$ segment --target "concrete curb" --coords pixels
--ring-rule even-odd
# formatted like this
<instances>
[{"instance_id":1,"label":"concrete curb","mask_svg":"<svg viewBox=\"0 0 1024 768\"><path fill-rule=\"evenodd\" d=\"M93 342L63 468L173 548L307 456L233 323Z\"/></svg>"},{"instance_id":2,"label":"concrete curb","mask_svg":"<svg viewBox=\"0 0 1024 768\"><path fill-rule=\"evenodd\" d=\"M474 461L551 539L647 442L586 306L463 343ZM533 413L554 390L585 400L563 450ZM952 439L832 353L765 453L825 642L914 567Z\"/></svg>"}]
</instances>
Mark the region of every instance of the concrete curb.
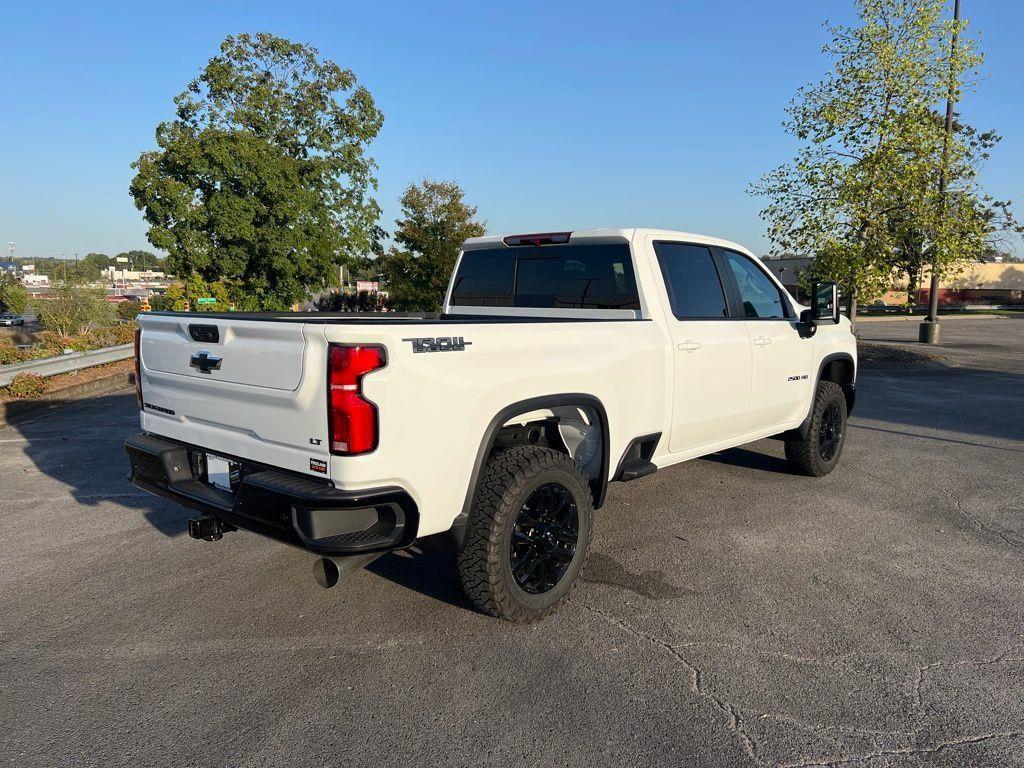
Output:
<instances>
[{"instance_id":1,"label":"concrete curb","mask_svg":"<svg viewBox=\"0 0 1024 768\"><path fill-rule=\"evenodd\" d=\"M69 405L126 389L134 385L134 373L119 372L109 376L75 385L50 393L45 394L37 398L0 403L0 430L9 425L15 425L31 416L39 415L48 410L56 410Z\"/></svg>"},{"instance_id":2,"label":"concrete curb","mask_svg":"<svg viewBox=\"0 0 1024 768\"><path fill-rule=\"evenodd\" d=\"M966 313L951 315L939 315L940 324L948 321L971 320L1012 319L1021 315L1008 313L1004 314L995 313L991 314L977 314ZM880 322L912 322L919 323L924 320L924 316L885 315L879 316L857 316L857 324Z\"/></svg>"}]
</instances>

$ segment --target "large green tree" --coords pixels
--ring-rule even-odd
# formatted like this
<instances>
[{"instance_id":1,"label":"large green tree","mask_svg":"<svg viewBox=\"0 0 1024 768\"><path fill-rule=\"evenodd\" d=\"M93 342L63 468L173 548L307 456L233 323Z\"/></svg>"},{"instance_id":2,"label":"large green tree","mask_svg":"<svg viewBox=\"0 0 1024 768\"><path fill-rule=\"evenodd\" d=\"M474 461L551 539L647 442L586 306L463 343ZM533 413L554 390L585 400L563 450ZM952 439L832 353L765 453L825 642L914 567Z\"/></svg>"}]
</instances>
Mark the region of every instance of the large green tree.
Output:
<instances>
[{"instance_id":1,"label":"large green tree","mask_svg":"<svg viewBox=\"0 0 1024 768\"><path fill-rule=\"evenodd\" d=\"M282 309L337 280L338 266L380 249L379 208L371 193L376 188L375 165L366 148L381 129L383 118L368 90L357 84L355 74L320 56L316 49L264 33L227 37L216 55L176 99L176 119L157 126L157 150L140 155L130 191L150 226L148 236L153 245L168 252L168 269L184 278L196 272L207 282L227 280L239 286L239 296L246 309Z\"/></svg>"},{"instance_id":2,"label":"large green tree","mask_svg":"<svg viewBox=\"0 0 1024 768\"><path fill-rule=\"evenodd\" d=\"M906 222L915 222L928 243L942 241L941 258L952 265L966 251L976 232L957 224L958 207L943 201L936 184L942 167L959 161L967 150L956 135L948 146L935 108L951 93L959 94L966 77L981 63L971 41L962 39L954 54L948 45L954 29L962 33L962 26L943 18L943 0L855 0L859 19L857 25L828 27L832 38L823 51L834 60L831 73L818 83L798 91L787 110L786 130L800 142L795 159L764 176L751 190L770 201L762 212L775 252L816 257L811 267L815 277L836 280L844 288L850 320L855 322L858 296L867 299L889 288L897 271L897 250Z\"/></svg>"},{"instance_id":3,"label":"large green tree","mask_svg":"<svg viewBox=\"0 0 1024 768\"><path fill-rule=\"evenodd\" d=\"M229 286L222 282L207 283L198 273L193 273L182 283L172 283L167 289L163 298L167 309L174 311L185 311L202 312L226 312L230 310L233 303ZM199 303L199 298L213 298L216 302L206 303Z\"/></svg>"},{"instance_id":4,"label":"large green tree","mask_svg":"<svg viewBox=\"0 0 1024 768\"><path fill-rule=\"evenodd\" d=\"M906 277L908 304L916 303L921 283L937 262L942 278L955 273L967 262L983 260L987 254L997 253L1024 229L1016 219L1010 202L997 200L984 192L978 184L980 170L1001 138L995 131L980 132L959 120L954 120L951 144L955 154L947 157L944 169L946 192L940 195L933 179L921 179L922 188L914 191L915 196L928 201L924 213L903 208L893 211L886 220L892 238L894 261L897 273Z\"/></svg>"},{"instance_id":5,"label":"large green tree","mask_svg":"<svg viewBox=\"0 0 1024 768\"><path fill-rule=\"evenodd\" d=\"M463 189L455 182L427 180L409 186L401 199L402 218L396 221L395 246L376 260L375 265L389 292L391 305L398 310L435 311L440 308L460 247L465 239L485 234L485 225L475 219L477 208L465 202Z\"/></svg>"},{"instance_id":6,"label":"large green tree","mask_svg":"<svg viewBox=\"0 0 1024 768\"><path fill-rule=\"evenodd\" d=\"M103 270L115 262L114 260L106 254L95 252L90 252L83 257L79 265L79 269L86 280L94 281L100 278Z\"/></svg>"}]
</instances>

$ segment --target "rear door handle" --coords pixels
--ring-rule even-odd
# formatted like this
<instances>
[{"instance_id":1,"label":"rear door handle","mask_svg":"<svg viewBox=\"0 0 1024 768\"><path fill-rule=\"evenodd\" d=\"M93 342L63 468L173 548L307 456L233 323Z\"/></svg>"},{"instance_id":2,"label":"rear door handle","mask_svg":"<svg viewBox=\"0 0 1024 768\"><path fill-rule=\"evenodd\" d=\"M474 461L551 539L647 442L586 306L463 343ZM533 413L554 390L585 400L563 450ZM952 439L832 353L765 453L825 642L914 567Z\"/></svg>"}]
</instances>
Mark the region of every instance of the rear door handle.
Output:
<instances>
[{"instance_id":1,"label":"rear door handle","mask_svg":"<svg viewBox=\"0 0 1024 768\"><path fill-rule=\"evenodd\" d=\"M771 343L771 339L766 337L758 337L753 340L753 343L756 345L763 346Z\"/></svg>"},{"instance_id":2,"label":"rear door handle","mask_svg":"<svg viewBox=\"0 0 1024 768\"><path fill-rule=\"evenodd\" d=\"M678 343L677 348L682 351L693 352L697 350L701 347L701 343L691 340L686 340L688 341Z\"/></svg>"}]
</instances>

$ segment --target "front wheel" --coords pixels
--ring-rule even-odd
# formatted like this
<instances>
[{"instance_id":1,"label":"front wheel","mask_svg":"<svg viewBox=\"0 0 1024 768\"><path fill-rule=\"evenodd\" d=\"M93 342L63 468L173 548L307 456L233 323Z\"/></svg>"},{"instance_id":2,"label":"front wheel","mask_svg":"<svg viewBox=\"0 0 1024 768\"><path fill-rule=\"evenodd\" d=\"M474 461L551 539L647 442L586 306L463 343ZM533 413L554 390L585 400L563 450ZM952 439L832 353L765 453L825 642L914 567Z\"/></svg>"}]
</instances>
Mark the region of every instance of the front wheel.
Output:
<instances>
[{"instance_id":1,"label":"front wheel","mask_svg":"<svg viewBox=\"0 0 1024 768\"><path fill-rule=\"evenodd\" d=\"M524 446L502 451L492 456L481 475L467 527L465 542L457 560L462 586L472 603L483 613L521 623L537 621L553 613L568 596L586 560L593 522L593 507L589 485L576 462L561 452L535 446Z\"/></svg>"},{"instance_id":2,"label":"front wheel","mask_svg":"<svg viewBox=\"0 0 1024 768\"><path fill-rule=\"evenodd\" d=\"M845 396L840 386L833 382L823 381L818 384L811 415L810 424L806 437L801 438L796 433L785 439L785 451L787 459L793 468L802 474L819 477L830 473L837 465L844 445L847 427L847 412Z\"/></svg>"}]
</instances>

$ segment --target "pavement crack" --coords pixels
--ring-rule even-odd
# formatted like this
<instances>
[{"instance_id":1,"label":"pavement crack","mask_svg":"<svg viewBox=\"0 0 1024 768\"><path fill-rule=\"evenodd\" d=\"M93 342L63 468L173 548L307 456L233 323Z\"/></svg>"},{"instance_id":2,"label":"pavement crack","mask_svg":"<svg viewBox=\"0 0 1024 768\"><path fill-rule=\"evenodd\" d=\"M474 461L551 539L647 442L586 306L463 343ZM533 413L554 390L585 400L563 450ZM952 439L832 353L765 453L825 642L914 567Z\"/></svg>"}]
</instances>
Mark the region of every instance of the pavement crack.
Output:
<instances>
[{"instance_id":1,"label":"pavement crack","mask_svg":"<svg viewBox=\"0 0 1024 768\"><path fill-rule=\"evenodd\" d=\"M921 714L923 705L921 691L926 674L934 669L963 666L988 666L1007 662L1012 663L1024 661L1024 656L1010 656L1006 651L994 657L979 659L967 659L955 661L939 661L917 666L913 686L913 697L914 711Z\"/></svg>"},{"instance_id":2,"label":"pavement crack","mask_svg":"<svg viewBox=\"0 0 1024 768\"><path fill-rule=\"evenodd\" d=\"M954 504L958 513L980 531L997 537L1015 549L1024 549L1024 543L1016 536L1008 534L1000 530L991 527L966 508L963 500L955 488L949 487L944 489L947 496Z\"/></svg>"},{"instance_id":3,"label":"pavement crack","mask_svg":"<svg viewBox=\"0 0 1024 768\"><path fill-rule=\"evenodd\" d=\"M876 739L884 737L916 737L920 734L920 730L904 731L888 729L865 729L841 724L823 725L806 722L788 714L774 713L760 713L756 716L761 720L769 720L788 724L816 734L824 734L837 731L842 733Z\"/></svg>"},{"instance_id":4,"label":"pavement crack","mask_svg":"<svg viewBox=\"0 0 1024 768\"><path fill-rule=\"evenodd\" d=\"M949 749L953 749L978 744L997 739L1015 739L1024 737L1024 731L985 734L942 742L938 742L929 746L910 747L895 749L889 749L856 755L851 755L820 759L815 758L782 764L780 768L831 768L842 765L901 756L925 756L937 754Z\"/></svg>"},{"instance_id":5,"label":"pavement crack","mask_svg":"<svg viewBox=\"0 0 1024 768\"><path fill-rule=\"evenodd\" d=\"M730 731L734 733L750 760L757 766L765 765L760 758L758 744L745 730L741 709L708 690L704 684L703 673L699 667L681 654L678 648L684 646L675 646L659 638L632 627L611 614L577 600L569 600L571 602L600 617L617 628L636 639L645 641L667 653L686 670L689 676L689 690L695 695L708 701L720 712L726 716L726 724Z\"/></svg>"}]
</instances>

